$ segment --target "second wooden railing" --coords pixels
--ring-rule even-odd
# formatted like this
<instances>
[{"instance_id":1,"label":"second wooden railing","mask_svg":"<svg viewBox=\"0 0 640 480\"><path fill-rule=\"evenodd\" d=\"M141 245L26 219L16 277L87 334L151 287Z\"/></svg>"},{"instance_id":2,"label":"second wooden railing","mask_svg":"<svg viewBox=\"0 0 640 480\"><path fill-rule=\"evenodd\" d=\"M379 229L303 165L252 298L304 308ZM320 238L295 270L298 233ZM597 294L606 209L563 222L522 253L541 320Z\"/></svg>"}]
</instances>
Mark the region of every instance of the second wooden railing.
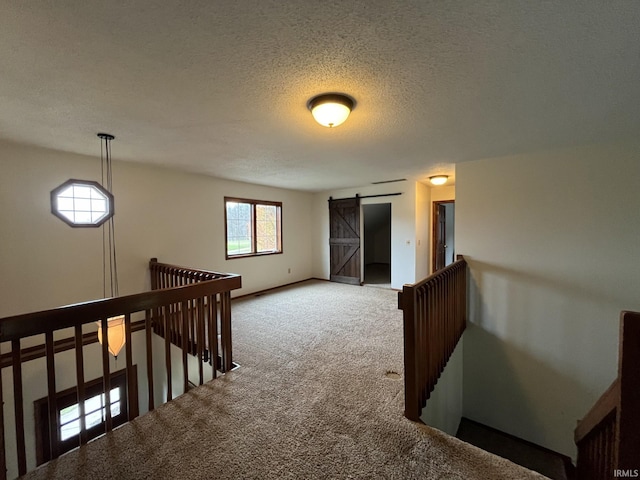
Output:
<instances>
[{"instance_id":1,"label":"second wooden railing","mask_svg":"<svg viewBox=\"0 0 640 480\"><path fill-rule=\"evenodd\" d=\"M466 326L467 263L461 255L457 261L427 278L413 285L405 285L399 295L399 308L403 310L404 334L405 417L418 422L420 415Z\"/></svg>"},{"instance_id":2,"label":"second wooden railing","mask_svg":"<svg viewBox=\"0 0 640 480\"><path fill-rule=\"evenodd\" d=\"M60 384L74 380L80 420L85 418L84 408L86 368L96 364L101 364L104 405L110 406L111 376L109 341L110 318L123 316L125 340L124 348L126 384L129 392L137 391L132 334L138 330L143 336L135 347L146 363L148 395L147 410L153 410L155 404L153 349L153 332L157 327L169 332L180 323L180 333L189 331L190 322L197 324L197 336L208 336L207 343L202 338L198 343L200 349L210 345L213 358L217 358L217 319L221 319L223 362L228 370L232 364L230 328L230 292L241 287L241 277L237 275L192 271L188 275L200 276L201 281L192 284L156 285L157 290L131 295L104 299L0 319L1 366L11 371L12 389L6 392L0 381L0 406L8 403L8 412L13 407L12 423L15 428L7 428L4 408L0 408L0 480L7 478L7 467L11 476L24 475L27 470L27 443L25 439L25 412L32 393L23 387L23 362L44 358L44 367L38 371L38 381L46 385L49 422L52 426L47 440L51 459L57 457L60 439L60 409L57 403ZM167 402L174 398L172 390L172 375L173 365L171 343L168 336L164 340L165 376L159 379L165 386L164 393ZM182 347L182 360L183 392L189 390L189 367L187 359L188 336L182 335L178 346ZM138 415L138 400L137 395L128 397L128 421ZM104 407L104 432L113 430L111 408ZM88 346L97 340L95 323L99 324L103 332L102 343L98 351ZM67 350L74 350L75 365L70 365L56 354ZM77 444L84 445L88 440L86 428L80 427ZM203 384L203 361L198 363L199 383ZM212 378L216 377L217 362L212 361ZM15 458L7 458L7 444L15 454ZM31 367L28 380L33 384L35 371ZM218 304L221 312L218 317Z\"/></svg>"},{"instance_id":3,"label":"second wooden railing","mask_svg":"<svg viewBox=\"0 0 640 480\"><path fill-rule=\"evenodd\" d=\"M618 376L578 425L575 431L575 441L578 449L577 468L578 477L582 480L603 480L626 477L631 478L640 476L640 312L621 312L620 324L619 357Z\"/></svg>"},{"instance_id":4,"label":"second wooden railing","mask_svg":"<svg viewBox=\"0 0 640 480\"><path fill-rule=\"evenodd\" d=\"M234 369L232 346L231 319L231 291L219 293L217 301L219 305L219 320L217 308L211 308L211 315L215 316L213 323L215 329L214 335L210 335L208 329L209 323L201 320L209 314L209 306L194 299L184 304L171 305L166 313L169 317L169 322L158 322L154 324L154 332L182 349L183 355L190 354L205 362L211 362L224 372ZM228 274L168 264L158 262L157 258L151 258L149 265L152 290L163 289L195 284L200 282L226 278ZM182 323L183 311L187 321Z\"/></svg>"}]
</instances>

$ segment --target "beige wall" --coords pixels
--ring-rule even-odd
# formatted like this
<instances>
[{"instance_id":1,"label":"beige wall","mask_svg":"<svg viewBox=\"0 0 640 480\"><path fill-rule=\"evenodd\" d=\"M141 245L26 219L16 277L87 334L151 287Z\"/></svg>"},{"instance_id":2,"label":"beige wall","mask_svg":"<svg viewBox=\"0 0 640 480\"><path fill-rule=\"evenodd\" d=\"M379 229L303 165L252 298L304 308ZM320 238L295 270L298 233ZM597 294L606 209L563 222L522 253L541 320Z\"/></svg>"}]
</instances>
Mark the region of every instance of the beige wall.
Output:
<instances>
[{"instance_id":1,"label":"beige wall","mask_svg":"<svg viewBox=\"0 0 640 480\"><path fill-rule=\"evenodd\" d=\"M429 256L430 246L430 231L431 231L429 218L431 205L431 189L418 181L416 184L416 216L415 220L416 228L416 241L415 245L416 251L416 264L415 281L418 281L428 276L430 271L430 260Z\"/></svg>"},{"instance_id":2,"label":"beige wall","mask_svg":"<svg viewBox=\"0 0 640 480\"><path fill-rule=\"evenodd\" d=\"M311 194L253 185L123 162L115 162L113 167L116 235L120 290L121 294L137 293L149 288L148 259L154 256L165 262L242 274L244 288L235 294L242 294L308 278L311 274ZM70 178L99 180L100 159L8 143L0 143L1 174L0 179L0 235L2 247L0 251L0 290L4 299L0 304L0 317L102 297L102 229L70 227L50 213L50 191ZM225 261L223 199L224 195L283 202L283 254ZM114 152L117 159L117 146L114 141Z\"/></svg>"},{"instance_id":3,"label":"beige wall","mask_svg":"<svg viewBox=\"0 0 640 480\"><path fill-rule=\"evenodd\" d=\"M619 312L624 309L640 310L640 270L637 265L640 254L640 162L638 145L586 147L457 164L456 233L457 251L467 256L471 267L470 325L465 335L464 358L464 414L470 418L568 455L574 455L573 430L576 424L616 377Z\"/></svg>"},{"instance_id":4,"label":"beige wall","mask_svg":"<svg viewBox=\"0 0 640 480\"><path fill-rule=\"evenodd\" d=\"M464 334L456 346L437 382L425 407L422 411L420 418L425 424L443 431L453 436L456 435L463 412L463 407L464 339Z\"/></svg>"}]
</instances>

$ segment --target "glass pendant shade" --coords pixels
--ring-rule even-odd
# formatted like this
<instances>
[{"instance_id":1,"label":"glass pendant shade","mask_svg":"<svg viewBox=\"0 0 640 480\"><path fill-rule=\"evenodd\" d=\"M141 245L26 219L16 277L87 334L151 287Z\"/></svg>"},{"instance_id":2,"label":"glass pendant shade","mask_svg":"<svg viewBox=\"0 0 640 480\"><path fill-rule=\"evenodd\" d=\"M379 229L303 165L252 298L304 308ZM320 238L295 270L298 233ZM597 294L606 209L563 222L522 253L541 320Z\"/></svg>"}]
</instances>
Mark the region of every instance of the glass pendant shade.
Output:
<instances>
[{"instance_id":1,"label":"glass pendant shade","mask_svg":"<svg viewBox=\"0 0 640 480\"><path fill-rule=\"evenodd\" d=\"M116 358L125 344L125 328L124 315L108 318L108 324L107 328L108 336L108 351ZM97 334L99 343L103 345L103 339L102 322L96 322L98 325L98 330Z\"/></svg>"}]
</instances>

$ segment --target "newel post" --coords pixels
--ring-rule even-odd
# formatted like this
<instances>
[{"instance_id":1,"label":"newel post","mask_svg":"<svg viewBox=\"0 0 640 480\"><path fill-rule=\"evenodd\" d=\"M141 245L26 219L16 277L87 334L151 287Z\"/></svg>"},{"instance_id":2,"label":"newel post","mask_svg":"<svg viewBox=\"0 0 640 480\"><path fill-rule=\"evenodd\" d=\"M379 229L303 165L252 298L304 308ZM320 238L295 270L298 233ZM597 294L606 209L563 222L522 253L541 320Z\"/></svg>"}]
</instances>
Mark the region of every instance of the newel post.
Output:
<instances>
[{"instance_id":1,"label":"newel post","mask_svg":"<svg viewBox=\"0 0 640 480\"><path fill-rule=\"evenodd\" d=\"M405 417L413 421L420 421L420 417L421 409L418 402L417 359L416 358L416 327L415 323L416 293L412 285L403 285L403 291L398 295L399 303L399 308L403 310L404 350L405 410Z\"/></svg>"},{"instance_id":2,"label":"newel post","mask_svg":"<svg viewBox=\"0 0 640 480\"><path fill-rule=\"evenodd\" d=\"M150 259L149 264L151 287L152 290L157 290L158 286L157 269L155 268L158 262L158 259L154 257Z\"/></svg>"},{"instance_id":3,"label":"newel post","mask_svg":"<svg viewBox=\"0 0 640 480\"><path fill-rule=\"evenodd\" d=\"M618 456L616 468L624 470L634 469L638 467L638 445L640 445L640 313L624 311L621 313L620 332L619 363L620 392L619 405L616 413L618 428L616 441Z\"/></svg>"}]
</instances>

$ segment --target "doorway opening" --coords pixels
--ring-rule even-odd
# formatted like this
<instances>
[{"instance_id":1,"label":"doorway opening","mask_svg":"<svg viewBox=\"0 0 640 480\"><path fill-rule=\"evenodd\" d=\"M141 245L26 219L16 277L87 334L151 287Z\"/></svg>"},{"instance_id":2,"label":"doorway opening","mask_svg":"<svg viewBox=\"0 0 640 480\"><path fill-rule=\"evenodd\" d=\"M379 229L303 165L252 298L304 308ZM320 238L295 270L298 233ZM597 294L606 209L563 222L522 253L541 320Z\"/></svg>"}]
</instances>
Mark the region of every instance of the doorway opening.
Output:
<instances>
[{"instance_id":1,"label":"doorway opening","mask_svg":"<svg viewBox=\"0 0 640 480\"><path fill-rule=\"evenodd\" d=\"M381 204L373 204L363 205L364 252L364 279L363 284L391 288L391 203L385 203Z\"/></svg>"},{"instance_id":2,"label":"doorway opening","mask_svg":"<svg viewBox=\"0 0 640 480\"><path fill-rule=\"evenodd\" d=\"M432 257L433 273L449 265L455 261L455 200L447 200L445 201L433 201L433 259Z\"/></svg>"}]
</instances>

